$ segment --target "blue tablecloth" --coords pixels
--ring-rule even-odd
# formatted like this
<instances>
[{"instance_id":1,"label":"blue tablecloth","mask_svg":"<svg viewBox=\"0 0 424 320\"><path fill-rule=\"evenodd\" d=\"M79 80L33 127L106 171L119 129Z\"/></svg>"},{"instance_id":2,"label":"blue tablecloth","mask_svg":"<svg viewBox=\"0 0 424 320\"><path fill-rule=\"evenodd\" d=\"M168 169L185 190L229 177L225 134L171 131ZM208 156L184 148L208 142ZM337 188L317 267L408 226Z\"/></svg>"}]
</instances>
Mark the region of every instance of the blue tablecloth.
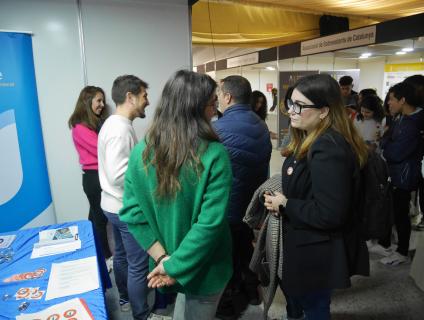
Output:
<instances>
[{"instance_id":1,"label":"blue tablecloth","mask_svg":"<svg viewBox=\"0 0 424 320\"><path fill-rule=\"evenodd\" d=\"M88 221L76 221L73 222L22 230L0 234L3 235L15 234L16 238L12 244L14 255L13 260L0 264L0 319L14 319L16 315L23 313L33 313L73 298L80 298L84 299L93 315L94 319L108 319L105 304L104 289L110 287L110 279L106 269L106 265L94 238L92 224ZM100 285L99 289L84 293L45 301L45 293L41 300L17 300L13 297L18 290L23 287L40 287L40 290L46 290L49 278L52 263L57 263L89 257L91 256L97 256L98 258ZM48 229L68 227L73 225L77 225L79 234L82 244L80 249L73 252L33 259L30 258L34 243L39 241L38 235L39 231ZM40 268L44 268L47 270L42 278L22 281L5 283L4 280L13 275L28 272L33 272ZM19 305L25 301L29 301L29 307L24 311L18 311ZM5 294L12 296L11 299L3 300Z\"/></svg>"}]
</instances>

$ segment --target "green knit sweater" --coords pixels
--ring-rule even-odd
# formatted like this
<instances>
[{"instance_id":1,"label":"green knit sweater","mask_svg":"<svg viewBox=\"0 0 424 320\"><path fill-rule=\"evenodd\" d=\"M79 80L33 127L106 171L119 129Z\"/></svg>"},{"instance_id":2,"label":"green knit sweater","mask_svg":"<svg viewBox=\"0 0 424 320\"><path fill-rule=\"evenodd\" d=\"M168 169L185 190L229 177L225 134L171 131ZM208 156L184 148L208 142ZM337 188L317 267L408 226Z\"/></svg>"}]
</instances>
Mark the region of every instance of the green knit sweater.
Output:
<instances>
[{"instance_id":1,"label":"green knit sweater","mask_svg":"<svg viewBox=\"0 0 424 320\"><path fill-rule=\"evenodd\" d=\"M202 164L204 168L200 176L192 169L185 165L180 171L179 178L181 189L172 200L159 200L155 195L157 183L155 166L150 165L145 169L142 160L142 154L146 146L143 140L134 149L131 154L125 178L123 206L119 213L120 219L128 224L128 229L142 247L147 250L158 240L171 258L163 263L166 273L177 280L177 285L170 289L174 291L198 295L206 295L218 293L223 289L232 275L231 236L226 214L232 180L232 175L230 162L227 152L219 142L210 142L206 150L200 158Z\"/></svg>"}]
</instances>

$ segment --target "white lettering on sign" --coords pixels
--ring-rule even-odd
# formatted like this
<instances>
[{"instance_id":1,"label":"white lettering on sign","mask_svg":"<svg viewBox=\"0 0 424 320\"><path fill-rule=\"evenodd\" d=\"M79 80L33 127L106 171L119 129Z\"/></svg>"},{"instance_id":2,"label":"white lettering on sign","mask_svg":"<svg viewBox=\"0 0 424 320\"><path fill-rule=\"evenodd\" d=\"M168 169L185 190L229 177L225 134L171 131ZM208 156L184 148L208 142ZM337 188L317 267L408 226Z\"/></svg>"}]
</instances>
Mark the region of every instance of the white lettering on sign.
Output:
<instances>
[{"instance_id":1,"label":"white lettering on sign","mask_svg":"<svg viewBox=\"0 0 424 320\"><path fill-rule=\"evenodd\" d=\"M246 65L255 64L259 62L259 54L258 52L254 52L254 53L249 54L233 58L231 58L227 59L227 68L231 68Z\"/></svg>"},{"instance_id":2,"label":"white lettering on sign","mask_svg":"<svg viewBox=\"0 0 424 320\"><path fill-rule=\"evenodd\" d=\"M310 40L301 42L301 56L318 53L332 51L341 49L354 47L371 44L375 43L376 35L376 26L371 26L346 32Z\"/></svg>"}]
</instances>

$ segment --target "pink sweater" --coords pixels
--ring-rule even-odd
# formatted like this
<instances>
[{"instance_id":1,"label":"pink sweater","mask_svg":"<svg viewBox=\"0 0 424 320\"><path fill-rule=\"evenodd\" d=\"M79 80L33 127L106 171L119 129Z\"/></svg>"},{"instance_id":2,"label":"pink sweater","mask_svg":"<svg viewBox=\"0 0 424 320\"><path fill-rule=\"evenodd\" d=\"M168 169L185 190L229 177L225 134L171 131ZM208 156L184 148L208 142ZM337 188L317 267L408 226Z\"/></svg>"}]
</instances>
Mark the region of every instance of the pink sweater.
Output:
<instances>
[{"instance_id":1,"label":"pink sweater","mask_svg":"<svg viewBox=\"0 0 424 320\"><path fill-rule=\"evenodd\" d=\"M98 134L94 131L90 129L82 124L77 124L72 130L72 135L73 141L79 155L79 161L81 165L83 170L98 170L97 148Z\"/></svg>"}]
</instances>

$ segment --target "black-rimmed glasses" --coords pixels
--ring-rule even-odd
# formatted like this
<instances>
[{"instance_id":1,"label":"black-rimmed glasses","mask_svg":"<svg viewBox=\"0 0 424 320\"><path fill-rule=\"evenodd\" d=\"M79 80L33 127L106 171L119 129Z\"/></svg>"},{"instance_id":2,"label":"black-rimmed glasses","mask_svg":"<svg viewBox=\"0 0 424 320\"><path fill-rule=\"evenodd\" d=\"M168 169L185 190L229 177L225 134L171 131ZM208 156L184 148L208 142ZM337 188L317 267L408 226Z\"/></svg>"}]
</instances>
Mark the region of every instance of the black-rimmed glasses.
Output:
<instances>
[{"instance_id":1,"label":"black-rimmed glasses","mask_svg":"<svg viewBox=\"0 0 424 320\"><path fill-rule=\"evenodd\" d=\"M302 109L307 108L314 108L318 109L322 108L313 104L312 105L300 104L298 102L294 102L292 99L288 99L287 101L287 105L289 110L292 109L294 113L299 114L301 114Z\"/></svg>"}]
</instances>

